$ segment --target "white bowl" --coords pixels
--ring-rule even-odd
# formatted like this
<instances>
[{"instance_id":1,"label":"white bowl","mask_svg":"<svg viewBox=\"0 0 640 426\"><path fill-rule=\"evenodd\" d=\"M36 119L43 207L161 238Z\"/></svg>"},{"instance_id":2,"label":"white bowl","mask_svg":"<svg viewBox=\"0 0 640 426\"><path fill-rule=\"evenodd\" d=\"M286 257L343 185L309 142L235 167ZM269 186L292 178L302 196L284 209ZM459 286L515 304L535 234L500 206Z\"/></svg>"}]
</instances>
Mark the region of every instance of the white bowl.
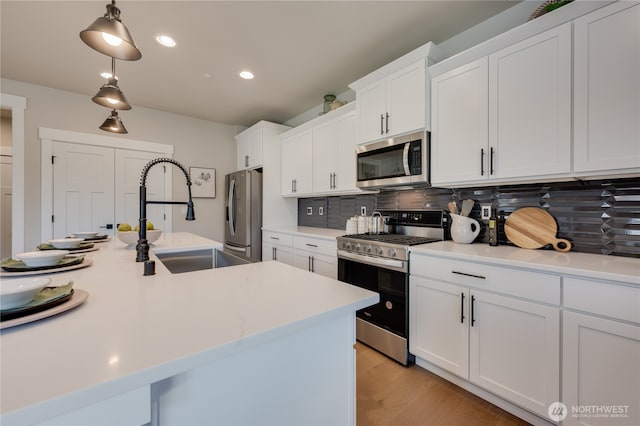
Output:
<instances>
[{"instance_id":1,"label":"white bowl","mask_svg":"<svg viewBox=\"0 0 640 426\"><path fill-rule=\"evenodd\" d=\"M117 235L119 240L124 243L130 245L137 244L139 237L138 231L118 231ZM149 243L153 243L159 239L163 230L155 229L153 230L146 230L148 244Z\"/></svg>"},{"instance_id":2,"label":"white bowl","mask_svg":"<svg viewBox=\"0 0 640 426\"><path fill-rule=\"evenodd\" d=\"M82 238L65 238L61 239L57 239L49 240L49 243L53 245L55 248L62 249L69 249L77 247L80 243L85 240Z\"/></svg>"},{"instance_id":3,"label":"white bowl","mask_svg":"<svg viewBox=\"0 0 640 426\"><path fill-rule=\"evenodd\" d=\"M92 231L88 231L84 232L74 232L73 234L76 238L80 238L84 239L89 238L96 237L98 233L96 230L96 232Z\"/></svg>"},{"instance_id":4,"label":"white bowl","mask_svg":"<svg viewBox=\"0 0 640 426\"><path fill-rule=\"evenodd\" d=\"M36 251L17 254L13 258L23 261L27 266L32 267L49 266L57 264L68 252L64 250L46 250L42 251Z\"/></svg>"},{"instance_id":5,"label":"white bowl","mask_svg":"<svg viewBox=\"0 0 640 426\"><path fill-rule=\"evenodd\" d=\"M25 305L33 300L37 293L45 287L51 282L51 278L42 277L37 278L27 278L3 279L0 283L0 309L4 310Z\"/></svg>"}]
</instances>

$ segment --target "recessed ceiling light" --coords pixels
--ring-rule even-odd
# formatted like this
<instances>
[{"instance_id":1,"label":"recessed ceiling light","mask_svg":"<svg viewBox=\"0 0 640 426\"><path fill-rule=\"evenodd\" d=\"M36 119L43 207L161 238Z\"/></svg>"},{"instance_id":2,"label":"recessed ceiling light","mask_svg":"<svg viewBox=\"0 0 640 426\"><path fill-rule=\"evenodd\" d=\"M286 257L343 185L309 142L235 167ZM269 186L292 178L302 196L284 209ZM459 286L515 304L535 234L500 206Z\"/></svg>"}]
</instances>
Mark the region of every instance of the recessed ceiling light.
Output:
<instances>
[{"instance_id":1,"label":"recessed ceiling light","mask_svg":"<svg viewBox=\"0 0 640 426\"><path fill-rule=\"evenodd\" d=\"M176 43L174 39L167 35L161 34L159 34L155 36L156 41L160 44L166 47L172 47L176 46Z\"/></svg>"},{"instance_id":2,"label":"recessed ceiling light","mask_svg":"<svg viewBox=\"0 0 640 426\"><path fill-rule=\"evenodd\" d=\"M246 70L239 72L239 75L241 78L249 80L254 78L254 74L251 72Z\"/></svg>"}]
</instances>

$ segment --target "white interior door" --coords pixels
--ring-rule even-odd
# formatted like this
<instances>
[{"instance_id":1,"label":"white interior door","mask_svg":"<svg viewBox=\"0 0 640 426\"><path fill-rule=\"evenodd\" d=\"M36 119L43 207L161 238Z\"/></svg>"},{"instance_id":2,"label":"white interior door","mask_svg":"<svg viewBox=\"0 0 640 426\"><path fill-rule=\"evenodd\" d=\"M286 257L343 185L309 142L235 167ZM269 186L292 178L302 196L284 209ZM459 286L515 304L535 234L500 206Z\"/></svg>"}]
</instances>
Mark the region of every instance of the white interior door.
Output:
<instances>
[{"instance_id":1,"label":"white interior door","mask_svg":"<svg viewBox=\"0 0 640 426\"><path fill-rule=\"evenodd\" d=\"M166 154L149 152L115 149L115 224L127 223L134 227L139 221L139 189L141 181L141 173L145 165L150 161L159 157L166 157ZM147 192L147 200L159 201L166 200L171 200L171 172L165 164L159 164L152 167L149 171L146 182ZM171 206L149 204L147 208L147 220L153 223L154 227L165 232L171 232Z\"/></svg>"},{"instance_id":2,"label":"white interior door","mask_svg":"<svg viewBox=\"0 0 640 426\"><path fill-rule=\"evenodd\" d=\"M0 238L1 242L0 247L0 259L12 256L12 157L3 155L0 158L0 177L1 183L0 206Z\"/></svg>"},{"instance_id":3,"label":"white interior door","mask_svg":"<svg viewBox=\"0 0 640 426\"><path fill-rule=\"evenodd\" d=\"M114 148L109 148L83 145L56 141L53 145L54 160L53 165L53 238L61 238L79 231L96 231L102 234L113 234L113 229L109 229L108 225L114 225Z\"/></svg>"}]
</instances>

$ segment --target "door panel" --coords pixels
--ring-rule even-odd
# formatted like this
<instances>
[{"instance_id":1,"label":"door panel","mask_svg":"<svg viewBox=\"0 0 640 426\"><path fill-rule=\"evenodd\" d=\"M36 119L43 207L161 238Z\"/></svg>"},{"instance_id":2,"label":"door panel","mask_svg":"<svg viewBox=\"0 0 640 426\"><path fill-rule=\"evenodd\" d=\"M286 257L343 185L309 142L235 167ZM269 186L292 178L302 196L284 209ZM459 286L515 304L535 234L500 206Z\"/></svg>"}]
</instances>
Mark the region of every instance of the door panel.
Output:
<instances>
[{"instance_id":1,"label":"door panel","mask_svg":"<svg viewBox=\"0 0 640 426\"><path fill-rule=\"evenodd\" d=\"M123 150L117 149L115 155L115 224L127 223L134 227L138 224L139 216L139 190L142 170L147 163L155 158L167 156L159 153ZM146 179L147 200L171 200L171 194L166 191L171 188L170 176L172 171L163 164L158 164L150 169ZM157 205L149 204L147 208L147 220L153 223L156 229L161 229L165 232L171 232L171 207L164 205Z\"/></svg>"},{"instance_id":2,"label":"door panel","mask_svg":"<svg viewBox=\"0 0 640 426\"><path fill-rule=\"evenodd\" d=\"M53 173L54 198L53 202L54 226L54 238L61 238L78 231L96 231L102 234L113 234L113 230L106 229L106 224L114 224L114 150L110 148L83 145L61 142L54 142L53 147L54 162Z\"/></svg>"}]
</instances>

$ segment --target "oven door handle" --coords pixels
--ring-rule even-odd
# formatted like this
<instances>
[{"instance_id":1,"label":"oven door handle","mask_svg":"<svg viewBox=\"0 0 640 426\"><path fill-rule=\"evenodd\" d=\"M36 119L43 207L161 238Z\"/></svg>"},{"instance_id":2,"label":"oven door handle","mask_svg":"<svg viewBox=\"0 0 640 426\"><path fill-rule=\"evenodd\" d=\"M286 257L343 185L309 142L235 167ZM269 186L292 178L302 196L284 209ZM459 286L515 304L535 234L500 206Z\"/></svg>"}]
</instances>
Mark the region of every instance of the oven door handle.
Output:
<instances>
[{"instance_id":1,"label":"oven door handle","mask_svg":"<svg viewBox=\"0 0 640 426\"><path fill-rule=\"evenodd\" d=\"M388 269L399 270L407 273L406 261L391 259L386 259L356 254L340 250L338 253L338 257L341 258L356 261L356 262L370 265L377 266Z\"/></svg>"}]
</instances>

